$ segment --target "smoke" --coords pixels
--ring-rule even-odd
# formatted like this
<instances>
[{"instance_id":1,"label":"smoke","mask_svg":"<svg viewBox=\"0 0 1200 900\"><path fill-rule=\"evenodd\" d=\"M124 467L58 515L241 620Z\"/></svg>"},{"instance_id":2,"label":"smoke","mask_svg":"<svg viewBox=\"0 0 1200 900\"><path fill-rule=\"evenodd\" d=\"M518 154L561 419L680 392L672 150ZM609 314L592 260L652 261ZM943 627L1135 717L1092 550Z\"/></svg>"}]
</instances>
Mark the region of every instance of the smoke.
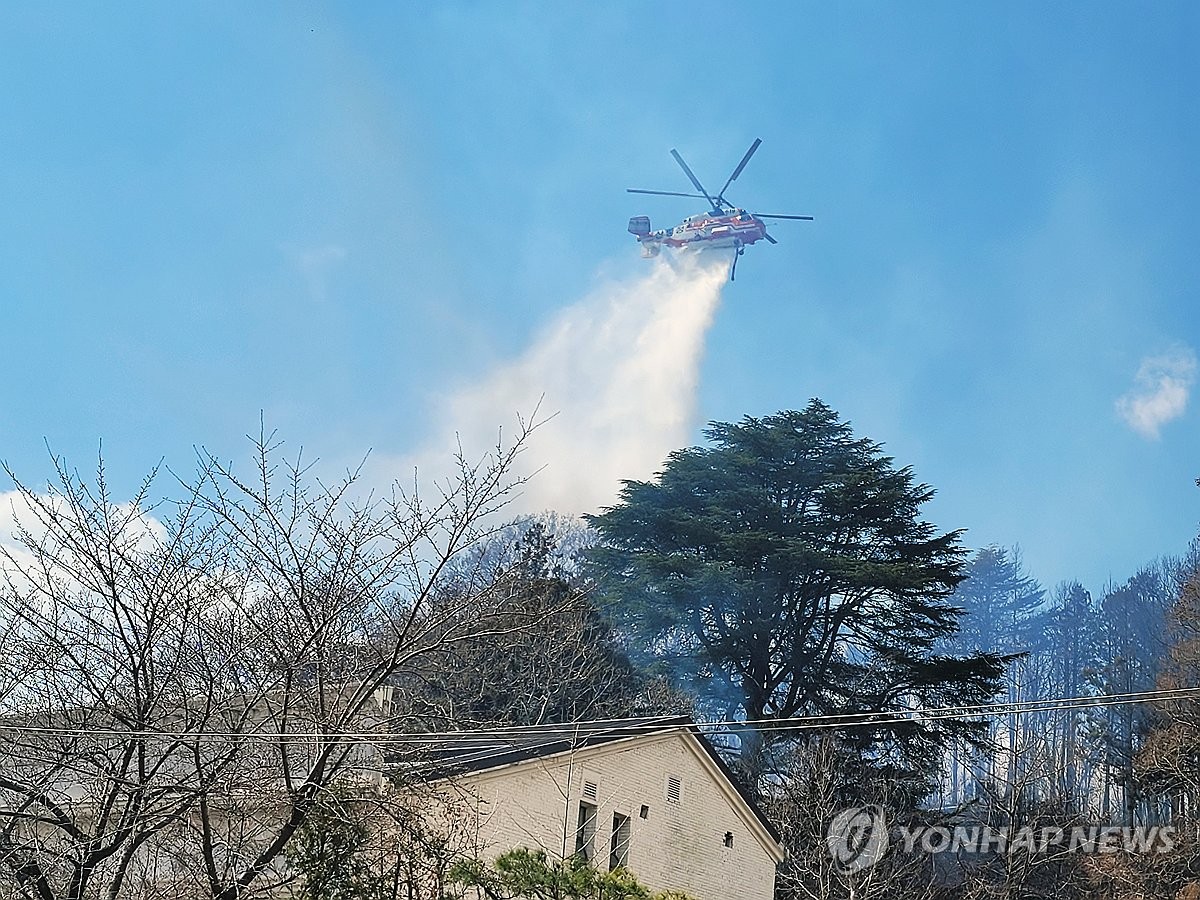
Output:
<instances>
[{"instance_id":1,"label":"smoke","mask_svg":"<svg viewBox=\"0 0 1200 900\"><path fill-rule=\"evenodd\" d=\"M475 381L436 399L437 417L420 452L398 457L375 456L364 476L377 486L398 476L408 484L414 465L423 485L450 477L452 458L460 447L467 458L475 461L496 448L498 434L512 435L521 416L540 422L519 458L517 476L534 475L508 510L512 514L552 511L572 516L615 502L621 479L645 479L657 471L670 451L688 443L695 424L695 400L704 341L729 273L729 258L721 254L692 254L669 260L665 255L647 263L645 273L631 280L603 282L582 300L562 310L539 332L525 352ZM24 567L31 562L18 533L23 526L36 538L45 534L44 523L20 491L0 491L0 576L13 577L12 562ZM161 521L120 504L142 548L166 535ZM57 510L58 499L46 494L42 498Z\"/></svg>"},{"instance_id":2,"label":"smoke","mask_svg":"<svg viewBox=\"0 0 1200 900\"><path fill-rule=\"evenodd\" d=\"M1161 426L1183 415L1187 405L1191 387L1196 378L1197 362L1195 354L1187 347L1177 346L1163 355L1144 358L1136 375L1134 387L1116 401L1117 412L1130 427L1147 439L1158 439Z\"/></svg>"},{"instance_id":3,"label":"smoke","mask_svg":"<svg viewBox=\"0 0 1200 900\"><path fill-rule=\"evenodd\" d=\"M413 461L425 474L436 473L459 441L468 458L481 456L495 445L502 426L508 434L520 416L535 416L538 425L520 458L521 476L536 473L515 505L514 512L551 509L570 514L594 511L615 501L621 479L645 479L659 469L668 452L686 444L695 425L695 397L705 336L714 316L729 269L729 258L693 254L669 263L660 257L647 274L630 281L602 284L581 301L561 311L518 358L497 367L485 377L442 398L433 439Z\"/></svg>"}]
</instances>

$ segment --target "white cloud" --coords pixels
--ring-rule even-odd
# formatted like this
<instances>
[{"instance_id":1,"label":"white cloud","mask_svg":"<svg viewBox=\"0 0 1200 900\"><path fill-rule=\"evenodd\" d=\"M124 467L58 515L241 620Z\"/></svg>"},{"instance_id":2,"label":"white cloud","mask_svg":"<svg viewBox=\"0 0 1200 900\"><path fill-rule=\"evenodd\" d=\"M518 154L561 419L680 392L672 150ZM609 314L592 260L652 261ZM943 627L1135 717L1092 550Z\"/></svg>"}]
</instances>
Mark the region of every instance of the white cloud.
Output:
<instances>
[{"instance_id":1,"label":"white cloud","mask_svg":"<svg viewBox=\"0 0 1200 900\"><path fill-rule=\"evenodd\" d=\"M0 576L14 578L13 561L21 568L32 563L32 557L20 542L18 534L22 527L36 534L40 534L42 529L34 513L23 495L17 491L0 491Z\"/></svg>"},{"instance_id":2,"label":"white cloud","mask_svg":"<svg viewBox=\"0 0 1200 900\"><path fill-rule=\"evenodd\" d=\"M34 541L40 541L47 536L46 516L53 515L62 522L69 521L71 514L60 498L52 494L40 494L35 497L28 496L17 490L0 491L0 576L13 580L18 578L17 571L32 564L36 559L25 545L22 536L23 531ZM136 549L147 552L162 544L167 538L167 529L161 521L128 503L114 505L113 512L117 521L123 522L125 535L134 539ZM38 503L46 505L44 509L37 508Z\"/></svg>"},{"instance_id":3,"label":"white cloud","mask_svg":"<svg viewBox=\"0 0 1200 900\"><path fill-rule=\"evenodd\" d=\"M442 398L440 419L422 453L387 465L395 475L416 465L425 477L439 474L459 439L468 457L477 457L495 446L500 427L508 434L518 415L529 415L536 407L541 421L522 455L522 476L536 472L513 511L555 510L567 514L590 512L615 501L621 479L646 479L659 469L667 454L689 442L695 423L695 400L704 341L728 277L729 259L723 256L681 257L672 266L660 258L646 274L631 281L604 284L581 301L563 310L520 357L500 366L478 381Z\"/></svg>"},{"instance_id":4,"label":"white cloud","mask_svg":"<svg viewBox=\"0 0 1200 900\"><path fill-rule=\"evenodd\" d=\"M1183 415L1197 371L1196 354L1189 348L1181 345L1173 348L1163 354L1143 359L1136 375L1134 387L1116 401L1116 410L1123 420L1138 433L1149 439L1158 439L1161 426Z\"/></svg>"}]
</instances>

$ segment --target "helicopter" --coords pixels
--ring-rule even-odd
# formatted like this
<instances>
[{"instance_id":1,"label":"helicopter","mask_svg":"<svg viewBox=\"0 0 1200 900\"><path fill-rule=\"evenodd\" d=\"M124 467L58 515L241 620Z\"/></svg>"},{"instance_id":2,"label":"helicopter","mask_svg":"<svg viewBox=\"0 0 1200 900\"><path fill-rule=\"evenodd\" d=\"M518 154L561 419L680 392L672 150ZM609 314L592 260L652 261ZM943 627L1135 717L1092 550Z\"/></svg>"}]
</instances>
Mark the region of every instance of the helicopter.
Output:
<instances>
[{"instance_id":1,"label":"helicopter","mask_svg":"<svg viewBox=\"0 0 1200 900\"><path fill-rule=\"evenodd\" d=\"M626 189L630 193L686 197L708 200L710 211L688 217L672 228L652 230L649 216L630 217L628 230L641 245L643 258L656 257L664 246L675 248L733 248L734 256L729 279L734 278L738 258L744 254L744 248L764 239L772 244L778 243L767 231L766 219L799 220L813 221L814 216L752 213L734 206L725 199L724 194L741 173L762 142L757 137L716 196L711 195L702 185L676 149L669 151L698 193L633 189Z\"/></svg>"}]
</instances>

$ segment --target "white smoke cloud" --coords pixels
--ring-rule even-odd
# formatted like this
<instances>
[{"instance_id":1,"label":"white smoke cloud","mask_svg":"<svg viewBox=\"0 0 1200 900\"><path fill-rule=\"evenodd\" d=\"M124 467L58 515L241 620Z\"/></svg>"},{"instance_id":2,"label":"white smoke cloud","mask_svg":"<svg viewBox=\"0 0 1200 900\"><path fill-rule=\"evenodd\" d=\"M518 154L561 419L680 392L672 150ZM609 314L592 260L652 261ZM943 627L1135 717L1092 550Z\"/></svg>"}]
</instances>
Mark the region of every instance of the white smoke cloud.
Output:
<instances>
[{"instance_id":1,"label":"white smoke cloud","mask_svg":"<svg viewBox=\"0 0 1200 900\"><path fill-rule=\"evenodd\" d=\"M449 474L449 462L460 445L468 459L478 459L495 447L499 431L511 434L519 416L537 412L538 426L521 456L519 475L534 475L509 513L555 511L568 515L592 512L615 501L621 479L646 479L659 469L669 452L689 443L696 423L695 399L705 338L730 271L728 256L695 254L668 261L665 256L648 263L646 273L632 280L603 283L579 302L561 311L535 338L526 352L477 381L441 397L433 433L420 452L398 459L376 459L371 470L382 464L390 478L418 469L422 484ZM0 577L16 577L5 553L21 567L33 562L17 534L22 525L38 540L46 531L26 496L15 490L0 493ZM165 537L165 527L155 517L120 505L117 511L131 513L129 525L143 550ZM40 498L58 507L49 494Z\"/></svg>"},{"instance_id":2,"label":"white smoke cloud","mask_svg":"<svg viewBox=\"0 0 1200 900\"><path fill-rule=\"evenodd\" d=\"M519 415L528 416L536 407L540 423L521 458L522 474L536 472L512 512L551 509L570 514L594 511L615 501L621 479L648 478L659 468L669 452L688 443L695 424L695 397L705 336L728 276L729 259L710 255L684 257L671 264L659 258L647 274L629 282L603 284L580 302L560 312L520 357L497 368L484 378L443 398L436 436L415 459L405 460L427 475L438 471L459 440L468 458L479 456L494 446L500 429L510 432Z\"/></svg>"},{"instance_id":3,"label":"white smoke cloud","mask_svg":"<svg viewBox=\"0 0 1200 900\"><path fill-rule=\"evenodd\" d=\"M1116 401L1116 411L1131 428L1148 439L1158 439L1162 425L1184 414L1197 371L1197 358L1190 348L1178 346L1163 354L1143 359L1136 374L1134 387Z\"/></svg>"}]
</instances>

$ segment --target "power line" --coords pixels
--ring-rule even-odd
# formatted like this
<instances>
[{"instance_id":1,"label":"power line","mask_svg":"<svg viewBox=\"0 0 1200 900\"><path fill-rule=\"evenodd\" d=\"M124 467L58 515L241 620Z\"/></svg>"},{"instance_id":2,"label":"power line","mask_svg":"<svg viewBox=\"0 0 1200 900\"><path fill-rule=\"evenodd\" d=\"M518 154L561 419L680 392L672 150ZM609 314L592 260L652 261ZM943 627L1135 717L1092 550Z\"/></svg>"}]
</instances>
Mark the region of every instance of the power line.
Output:
<instances>
[{"instance_id":1,"label":"power line","mask_svg":"<svg viewBox=\"0 0 1200 900\"><path fill-rule=\"evenodd\" d=\"M1101 695L1084 695L1060 698L1041 698L1024 701L996 701L976 705L918 708L808 715L784 718L768 718L750 721L731 720L724 722L702 723L715 726L751 728L763 730L816 727L824 728L921 719L971 718L990 714L996 716L1018 715L1030 712L1083 709L1200 697L1200 686L1172 689L1164 689Z\"/></svg>"},{"instance_id":2,"label":"power line","mask_svg":"<svg viewBox=\"0 0 1200 900\"><path fill-rule=\"evenodd\" d=\"M479 764L512 756L515 751L536 756L538 750L564 746L568 752L586 747L598 738L618 739L666 732L674 728L692 728L704 733L721 729L732 734L751 729L772 732L794 732L873 727L905 723L1011 715L1050 710L1073 710L1175 700L1200 699L1200 686L1088 697L1052 698L1014 703L999 702L961 707L935 707L879 713L847 713L779 719L739 720L693 723L682 717L667 716L645 719L608 719L582 720L576 723L511 726L473 731L423 732L304 733L234 732L176 732L101 730L0 726L0 740L6 730L38 737L108 737L120 740L174 740L181 744L232 743L299 749L308 746L343 745L347 750L357 745L384 751L410 751L410 761L420 761L422 749L443 757L425 761L455 767L488 768ZM461 752L450 755L436 754L456 742ZM476 750L461 747L464 739L482 742ZM404 756L388 760L391 767L403 766Z\"/></svg>"},{"instance_id":3,"label":"power line","mask_svg":"<svg viewBox=\"0 0 1200 900\"><path fill-rule=\"evenodd\" d=\"M686 724L679 716L663 716L645 719L594 719L575 722L489 727L471 731L332 731L328 732L218 731L199 730L181 731L42 726L0 722L0 736L89 737L141 740L156 739L183 742L259 742L273 744L307 744L352 743L435 748L448 742L471 738L502 744L506 741L527 746L530 738L545 737L548 743L559 743L573 731L579 740L615 731L634 735L657 732ZM948 706L807 715L787 718L737 719L687 723L702 730L719 729L735 733L742 731L797 731L871 727L880 725L1010 716L1039 712L1066 711L1166 701L1200 699L1200 686L1113 694L988 703L966 706Z\"/></svg>"}]
</instances>

